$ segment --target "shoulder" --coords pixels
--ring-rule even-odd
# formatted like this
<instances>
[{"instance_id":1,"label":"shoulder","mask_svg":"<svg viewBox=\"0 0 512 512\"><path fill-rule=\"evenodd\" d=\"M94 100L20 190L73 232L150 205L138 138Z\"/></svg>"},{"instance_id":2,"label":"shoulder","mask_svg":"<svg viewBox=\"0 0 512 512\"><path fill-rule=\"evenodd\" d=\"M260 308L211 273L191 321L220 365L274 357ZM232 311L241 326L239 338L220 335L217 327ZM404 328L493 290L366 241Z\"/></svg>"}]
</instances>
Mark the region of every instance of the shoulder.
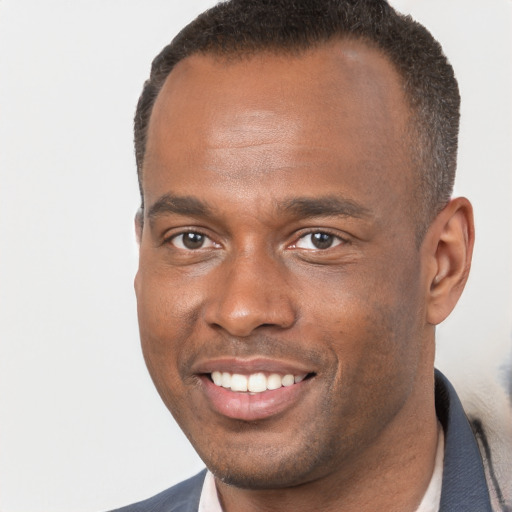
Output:
<instances>
[{"instance_id":1,"label":"shoulder","mask_svg":"<svg viewBox=\"0 0 512 512\"><path fill-rule=\"evenodd\" d=\"M197 512L199 501L204 480L206 473L206 469L199 473L199 474L172 487L146 500L114 510L110 512Z\"/></svg>"}]
</instances>

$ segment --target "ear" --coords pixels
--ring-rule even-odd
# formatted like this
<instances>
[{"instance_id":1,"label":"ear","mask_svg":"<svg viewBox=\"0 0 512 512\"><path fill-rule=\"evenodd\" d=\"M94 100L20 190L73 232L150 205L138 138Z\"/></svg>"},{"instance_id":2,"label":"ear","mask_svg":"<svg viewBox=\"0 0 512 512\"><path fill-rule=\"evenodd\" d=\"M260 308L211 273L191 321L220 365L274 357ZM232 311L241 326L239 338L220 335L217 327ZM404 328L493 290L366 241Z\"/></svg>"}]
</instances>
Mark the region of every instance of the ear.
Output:
<instances>
[{"instance_id":1,"label":"ear","mask_svg":"<svg viewBox=\"0 0 512 512\"><path fill-rule=\"evenodd\" d=\"M431 225L426 235L422 249L426 251L426 256L428 263L428 283L429 287L427 302L427 323L437 325L447 318L457 303L466 284L470 269L474 240L474 227L473 212L471 204L466 198L457 198L450 201L446 207L441 211Z\"/></svg>"},{"instance_id":2,"label":"ear","mask_svg":"<svg viewBox=\"0 0 512 512\"><path fill-rule=\"evenodd\" d=\"M144 213L142 208L139 208L136 213L134 220L135 228L136 240L138 245L140 246L142 237L143 225Z\"/></svg>"}]
</instances>

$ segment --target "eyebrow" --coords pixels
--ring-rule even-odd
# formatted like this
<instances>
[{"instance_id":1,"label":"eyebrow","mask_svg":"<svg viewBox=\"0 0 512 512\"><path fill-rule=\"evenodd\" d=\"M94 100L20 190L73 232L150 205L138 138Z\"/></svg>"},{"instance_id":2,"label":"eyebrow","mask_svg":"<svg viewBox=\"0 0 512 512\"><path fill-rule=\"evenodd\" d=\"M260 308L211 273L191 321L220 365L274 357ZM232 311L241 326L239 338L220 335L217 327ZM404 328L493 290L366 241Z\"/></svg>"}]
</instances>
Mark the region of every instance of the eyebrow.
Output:
<instances>
[{"instance_id":1,"label":"eyebrow","mask_svg":"<svg viewBox=\"0 0 512 512\"><path fill-rule=\"evenodd\" d=\"M208 205L208 204L194 197L188 196L177 196L170 194L165 194L156 201L150 208L148 212L148 217L150 221L159 216L165 214L187 215L194 216L206 216L211 215L212 210Z\"/></svg>"},{"instance_id":2,"label":"eyebrow","mask_svg":"<svg viewBox=\"0 0 512 512\"><path fill-rule=\"evenodd\" d=\"M325 196L318 198L301 197L293 199L284 203L279 208L298 217L306 218L311 217L332 216L336 216L360 218L366 218L371 217L371 213L369 209L351 200L335 196Z\"/></svg>"},{"instance_id":3,"label":"eyebrow","mask_svg":"<svg viewBox=\"0 0 512 512\"><path fill-rule=\"evenodd\" d=\"M336 196L324 196L316 198L304 197L294 198L277 204L277 211L300 218L323 217L321 216L332 217L336 216L341 217L366 218L371 216L371 211L356 202ZM150 221L161 215L170 214L187 216L206 217L212 215L213 209L205 202L191 196L176 196L172 194L165 194L156 201L150 208L148 212L148 217Z\"/></svg>"}]
</instances>

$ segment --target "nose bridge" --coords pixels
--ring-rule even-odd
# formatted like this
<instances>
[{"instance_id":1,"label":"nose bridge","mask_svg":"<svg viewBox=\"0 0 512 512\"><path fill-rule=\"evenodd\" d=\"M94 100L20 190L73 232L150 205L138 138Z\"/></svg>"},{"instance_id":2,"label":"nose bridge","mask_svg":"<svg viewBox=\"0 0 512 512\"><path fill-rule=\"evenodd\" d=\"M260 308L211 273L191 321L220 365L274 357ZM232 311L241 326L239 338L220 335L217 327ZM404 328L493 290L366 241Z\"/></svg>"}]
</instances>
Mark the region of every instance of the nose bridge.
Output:
<instances>
[{"instance_id":1,"label":"nose bridge","mask_svg":"<svg viewBox=\"0 0 512 512\"><path fill-rule=\"evenodd\" d=\"M235 252L222 263L216 284L216 290L211 290L211 298L206 315L207 322L223 329L232 335L241 337L248 336L256 329L263 326L272 326L278 328L285 328L291 326L295 320L295 312L292 301L291 291L287 285L285 264L260 246Z\"/></svg>"}]
</instances>

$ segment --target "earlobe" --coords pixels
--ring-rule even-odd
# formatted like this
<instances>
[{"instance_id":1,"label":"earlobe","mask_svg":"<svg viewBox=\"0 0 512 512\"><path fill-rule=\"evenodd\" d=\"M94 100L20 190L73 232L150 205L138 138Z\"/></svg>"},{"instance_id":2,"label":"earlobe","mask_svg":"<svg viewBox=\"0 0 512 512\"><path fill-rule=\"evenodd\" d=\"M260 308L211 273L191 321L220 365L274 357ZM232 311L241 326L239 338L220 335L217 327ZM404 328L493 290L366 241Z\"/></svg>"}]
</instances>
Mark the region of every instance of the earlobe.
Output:
<instances>
[{"instance_id":1,"label":"earlobe","mask_svg":"<svg viewBox=\"0 0 512 512\"><path fill-rule=\"evenodd\" d=\"M427 323L434 325L439 324L450 314L460 297L468 278L471 262L474 240L474 226L472 206L466 198L457 198L450 201L446 207L441 211L432 224L427 234L429 251L430 269L427 308Z\"/></svg>"},{"instance_id":2,"label":"earlobe","mask_svg":"<svg viewBox=\"0 0 512 512\"><path fill-rule=\"evenodd\" d=\"M136 239L138 245L140 246L142 238L143 224L144 215L143 210L142 208L139 208L136 213L134 220Z\"/></svg>"}]
</instances>

